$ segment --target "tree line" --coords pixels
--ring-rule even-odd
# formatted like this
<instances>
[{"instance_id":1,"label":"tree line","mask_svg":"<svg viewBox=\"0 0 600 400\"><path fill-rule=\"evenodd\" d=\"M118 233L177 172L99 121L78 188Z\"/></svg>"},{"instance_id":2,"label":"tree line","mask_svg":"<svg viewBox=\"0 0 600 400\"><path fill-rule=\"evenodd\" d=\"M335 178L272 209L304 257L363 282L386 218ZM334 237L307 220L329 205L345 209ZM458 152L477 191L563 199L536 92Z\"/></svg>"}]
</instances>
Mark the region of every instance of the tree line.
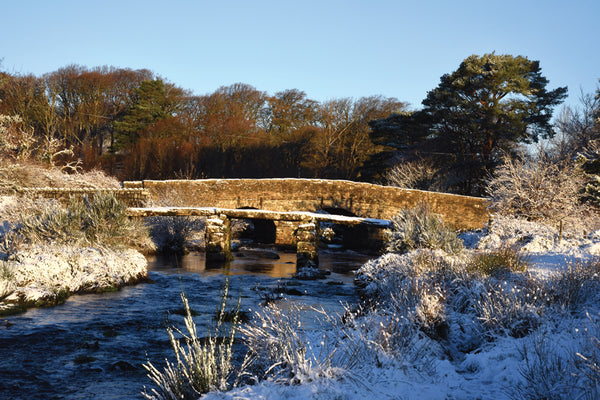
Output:
<instances>
[{"instance_id":1,"label":"tree line","mask_svg":"<svg viewBox=\"0 0 600 400\"><path fill-rule=\"evenodd\" d=\"M125 179L190 177L286 177L290 176L365 179L364 163L379 150L370 137L369 121L403 111L407 105L394 98L375 96L356 99L345 98L319 102L309 99L303 90L289 89L270 95L247 84L239 83L221 87L213 93L197 96L167 81L148 70L137 70L109 67L90 68L72 65L41 76L0 74L0 114L20 116L24 125L32 129L34 136L58 138L67 146L72 146L84 169L100 167Z\"/></svg>"},{"instance_id":2,"label":"tree line","mask_svg":"<svg viewBox=\"0 0 600 400\"><path fill-rule=\"evenodd\" d=\"M229 177L304 177L380 181L393 165L413 165L419 171L433 171L426 184L413 187L481 196L485 181L505 156L517 154L524 146L556 135L577 124L578 113L562 113L557 124L553 123L553 111L566 97L567 87L547 89L548 81L542 74L540 64L525 57L491 54L468 56L454 72L443 75L438 86L427 93L420 110L408 110L408 104L397 99L378 96L334 99L320 102L311 99L301 90L291 89L269 94L243 82L221 87L209 94L196 95L167 81L148 70L70 65L39 77L0 72L0 115L18 116L21 128L43 143L59 143L73 155L86 170L99 167L123 179L147 179ZM598 132L598 101L590 102L590 132Z\"/></svg>"}]
</instances>

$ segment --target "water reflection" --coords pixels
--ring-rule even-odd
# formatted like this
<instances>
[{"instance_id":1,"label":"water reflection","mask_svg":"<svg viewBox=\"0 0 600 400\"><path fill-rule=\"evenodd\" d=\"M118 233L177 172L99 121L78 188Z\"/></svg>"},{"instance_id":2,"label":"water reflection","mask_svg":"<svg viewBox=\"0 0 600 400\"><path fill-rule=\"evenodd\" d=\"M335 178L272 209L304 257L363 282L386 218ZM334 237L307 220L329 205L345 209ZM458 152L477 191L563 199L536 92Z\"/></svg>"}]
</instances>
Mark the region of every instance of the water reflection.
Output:
<instances>
[{"instance_id":1,"label":"water reflection","mask_svg":"<svg viewBox=\"0 0 600 400\"><path fill-rule=\"evenodd\" d=\"M322 252L320 256L321 268L330 270L332 274L322 281L299 281L288 278L295 273L295 254L262 249L258 251L240 251L233 262L214 268L206 268L203 253L195 253L182 257L149 257L150 277L154 283L145 283L123 288L119 292L71 296L62 306L32 309L23 314L2 318L6 323L0 326L0 398L15 399L51 398L62 399L105 398L126 400L141 398L140 391L151 384L141 364L148 361L162 367L165 359L173 357L165 327L172 324L182 327L183 317L174 312L181 307L180 293L185 292L192 308L199 313L194 319L200 332L206 331L219 301L226 274L231 276L231 294L241 294L241 309L251 313L260 309L264 294L284 290L283 299L278 303L283 309L299 303L307 307L317 306L334 311L342 309L340 302L352 303L356 301L351 272L367 260L368 256L350 252Z\"/></svg>"},{"instance_id":2,"label":"water reflection","mask_svg":"<svg viewBox=\"0 0 600 400\"><path fill-rule=\"evenodd\" d=\"M222 274L233 275L256 274L265 275L272 278L290 278L296 273L296 253L283 251L275 249L240 249L234 253L235 259L230 262L207 266L204 252L194 252L184 256L170 255L158 255L148 257L149 269L169 273L197 273L205 276L209 276ZM371 256L350 251L323 251L319 253L320 268L343 276L350 279L354 271L371 258Z\"/></svg>"}]
</instances>

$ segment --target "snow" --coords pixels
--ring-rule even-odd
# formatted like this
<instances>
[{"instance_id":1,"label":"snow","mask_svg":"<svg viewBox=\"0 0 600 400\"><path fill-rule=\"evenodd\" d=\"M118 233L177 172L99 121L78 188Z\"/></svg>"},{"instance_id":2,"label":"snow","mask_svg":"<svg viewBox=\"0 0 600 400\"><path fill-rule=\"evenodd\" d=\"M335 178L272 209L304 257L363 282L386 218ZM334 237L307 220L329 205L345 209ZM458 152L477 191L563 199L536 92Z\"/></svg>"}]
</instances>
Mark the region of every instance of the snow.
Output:
<instances>
[{"instance_id":1,"label":"snow","mask_svg":"<svg viewBox=\"0 0 600 400\"><path fill-rule=\"evenodd\" d=\"M235 388L228 392L214 392L203 395L201 399L276 399L338 399L351 400L366 399L511 399L552 397L557 398L582 398L586 389L588 398L598 398L600 386L585 380L583 371L573 366L578 365L576 353L595 354L596 363L600 351L597 340L599 327L598 300L597 295L591 304L587 304L574 311L548 310L540 319L541 325L523 337L513 337L498 333L490 340L480 340L472 351L444 351L444 346L453 347L452 332L448 343L420 334L418 346L403 348L404 356L379 354L374 358L365 357L359 364L342 372L324 378L320 372L301 379L300 384L280 384L269 378L254 385ZM547 279L572 263L594 261L600 254L600 231L581 237L565 235L561 240L558 230L533 223L506 218L498 218L491 229L465 233L461 236L470 254L497 248L507 244L529 256L529 272L541 279ZM384 295L393 296L393 290L404 275L413 274L421 267L412 261L428 253L419 249L410 255L387 254L367 263L358 273L367 296ZM439 251L429 251L430 257L451 266L465 261L463 256L450 257ZM464 328L463 313L449 313L449 322ZM477 335L472 331L465 329L462 336ZM420 355L422 360L420 364L409 361ZM327 334L327 329L322 332L314 332L315 337Z\"/></svg>"},{"instance_id":2,"label":"snow","mask_svg":"<svg viewBox=\"0 0 600 400\"><path fill-rule=\"evenodd\" d=\"M413 336L402 347L387 349L373 343L389 334L386 327L390 321L401 327L406 316L388 315L384 309L377 317L357 316L355 322L367 330L357 334L358 328L322 325L321 331L305 332L313 344L311 354L320 355L320 337L332 342L345 337L353 346L352 335L364 335L364 347L344 349L361 360L347 367L315 368L323 363L315 362L300 380L284 382L267 379L256 384L238 387L226 392L211 392L200 397L207 400L220 399L243 400L248 399L309 399L354 400L369 398L376 399L492 399L539 398L541 394L551 394L556 398L577 398L587 388L594 399L600 392L600 386L592 387L575 365L576 353L598 356L590 337L598 338L598 296L593 304L587 304L576 311L552 310L539 316L541 323L533 331L522 337L513 337L496 332L491 340L479 334L477 326L462 313L448 312L448 320L451 327L448 340L438 340L420 331L405 331ZM114 250L102 248L78 248L66 246L29 247L0 263L0 309L9 302L24 301L29 303L52 302L64 291L71 293L106 289L120 286L147 276L145 257L133 250ZM467 249L467 255L508 245L520 250L529 256L529 271L543 279L548 279L571 263L591 261L600 255L600 231L581 237L566 234L561 239L557 229L525 221L497 218L490 229L465 233L461 236ZM417 273L424 266L415 261L424 257L448 266L458 265L465 261L465 255L449 256L440 251L418 250L407 255L387 254L366 264L358 273L365 278L363 291L371 296L389 296L381 301L391 301L402 277ZM479 293L483 288L475 282L469 293ZM539 377L539 387L532 383L528 376ZM436 292L431 292L431 301L435 304ZM340 349L337 355L343 359L344 350ZM549 387L543 387L547 377Z\"/></svg>"},{"instance_id":3,"label":"snow","mask_svg":"<svg viewBox=\"0 0 600 400\"><path fill-rule=\"evenodd\" d=\"M110 290L148 277L146 258L140 253L131 249L118 250L94 247L84 248L61 245L45 245L28 247L11 256L7 261L0 261L4 274L0 274L0 311L16 303L26 303L32 305L52 304L61 300L60 296L66 294Z\"/></svg>"}]
</instances>

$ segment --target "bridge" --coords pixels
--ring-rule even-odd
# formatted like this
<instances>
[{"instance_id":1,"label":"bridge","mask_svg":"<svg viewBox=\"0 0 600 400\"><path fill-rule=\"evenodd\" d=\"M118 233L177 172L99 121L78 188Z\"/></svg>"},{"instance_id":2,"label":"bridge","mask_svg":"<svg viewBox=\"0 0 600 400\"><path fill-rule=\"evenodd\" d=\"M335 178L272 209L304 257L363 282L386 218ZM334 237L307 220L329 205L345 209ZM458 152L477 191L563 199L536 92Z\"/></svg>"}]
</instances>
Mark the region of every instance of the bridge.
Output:
<instances>
[{"instance_id":1,"label":"bridge","mask_svg":"<svg viewBox=\"0 0 600 400\"><path fill-rule=\"evenodd\" d=\"M129 208L130 216L207 216L206 241L207 260L226 260L231 257L230 242L230 218L237 218L274 221L276 244L296 247L299 267L318 263L318 247L320 223L329 223L353 227L349 235L362 244L383 243L385 229L389 228L389 220L403 209L411 208L420 203L426 203L448 223L457 230L481 229L489 219L485 199L451 194L406 189L351 181L285 178L281 179L220 179L143 181L123 182L124 190L147 190L149 203L160 204L163 199L176 198L181 207Z\"/></svg>"},{"instance_id":2,"label":"bridge","mask_svg":"<svg viewBox=\"0 0 600 400\"><path fill-rule=\"evenodd\" d=\"M485 199L451 194L407 189L352 181L311 179L282 178L278 179L222 179L125 181L122 189L59 189L55 188L21 189L22 194L68 199L72 195L91 195L99 191L110 191L130 206L127 211L131 217L158 216L207 216L206 243L208 260L224 261L231 257L230 218L236 218L268 221L274 225L274 244L297 247L298 266L318 264L319 225L329 223L349 227L343 239L354 238L354 244L371 245L383 242L385 229L389 228L389 220L403 209L412 208L421 203L427 203L435 213L441 214L447 224L458 230L468 230L482 228L489 219ZM148 207L154 204L164 204L167 198L176 203L163 207Z\"/></svg>"},{"instance_id":3,"label":"bridge","mask_svg":"<svg viewBox=\"0 0 600 400\"><path fill-rule=\"evenodd\" d=\"M232 259L231 244L231 218L261 220L296 222L295 230L292 235L296 246L297 262L297 268L301 269L309 266L318 267L318 254L321 223L329 223L345 225L356 227L372 227L380 231L389 228L391 221L384 220L298 211L294 212L282 212L265 210L245 209L228 209L208 207L129 207L126 213L131 217L168 216L198 216L207 217L205 232L205 249L207 262L225 262Z\"/></svg>"}]
</instances>

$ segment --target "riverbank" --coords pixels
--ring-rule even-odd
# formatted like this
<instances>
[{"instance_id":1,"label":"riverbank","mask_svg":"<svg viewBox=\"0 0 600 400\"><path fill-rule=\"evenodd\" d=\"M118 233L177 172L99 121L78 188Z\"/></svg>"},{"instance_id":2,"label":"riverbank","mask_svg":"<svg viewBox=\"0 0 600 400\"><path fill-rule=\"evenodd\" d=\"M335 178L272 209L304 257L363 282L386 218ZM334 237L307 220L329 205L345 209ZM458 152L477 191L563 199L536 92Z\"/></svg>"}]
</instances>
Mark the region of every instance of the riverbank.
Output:
<instances>
[{"instance_id":1,"label":"riverbank","mask_svg":"<svg viewBox=\"0 0 600 400\"><path fill-rule=\"evenodd\" d=\"M598 398L600 391L598 367L600 352L600 231L584 235L562 235L560 229L513 218L498 218L490 228L460 235L467 249L459 256L450 256L439 250L418 250L404 254L387 254L365 264L355 275L368 305L346 314L337 322L322 325L319 329L299 331L298 347L306 350L306 363L292 379L282 375L223 393L211 391L201 399L342 399L349 400L369 398L402 399L488 399ZM473 271L469 260L479 255L492 267L502 267L492 272ZM522 262L525 267L517 270L504 269L506 261ZM257 312L256 326L260 327L261 317Z\"/></svg>"},{"instance_id":2,"label":"riverbank","mask_svg":"<svg viewBox=\"0 0 600 400\"><path fill-rule=\"evenodd\" d=\"M0 317L24 311L28 308L50 306L62 303L72 294L93 293L118 290L122 286L148 280L147 263L145 257L134 249L112 249L100 247L83 247L49 244L51 245L28 246L11 255L8 260L0 261Z\"/></svg>"}]
</instances>

